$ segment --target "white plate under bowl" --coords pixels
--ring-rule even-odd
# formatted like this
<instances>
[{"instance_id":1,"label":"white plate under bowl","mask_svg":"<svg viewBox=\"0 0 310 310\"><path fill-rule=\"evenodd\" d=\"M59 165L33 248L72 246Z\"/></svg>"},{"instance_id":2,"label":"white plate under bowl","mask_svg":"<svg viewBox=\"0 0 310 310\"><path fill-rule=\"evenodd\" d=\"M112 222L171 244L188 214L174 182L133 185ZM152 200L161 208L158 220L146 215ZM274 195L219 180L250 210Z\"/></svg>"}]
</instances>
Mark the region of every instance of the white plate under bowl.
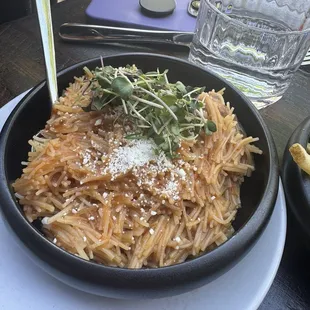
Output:
<instances>
[{"instance_id":1,"label":"white plate under bowl","mask_svg":"<svg viewBox=\"0 0 310 310\"><path fill-rule=\"evenodd\" d=\"M4 226L3 219L0 218L0 242L1 246L0 265L0 308L9 310L22 308L26 309L65 310L140 310L181 310L185 309L206 310L250 310L257 309L266 295L274 279L280 263L284 247L286 232L286 210L284 194L281 181L275 208L270 221L264 232L250 252L232 269L214 281L197 290L178 296L154 300L132 300L128 301L105 298L88 294L69 287L50 276L35 265L15 243ZM26 93L24 93L12 100L0 110L0 130L11 111Z\"/></svg>"}]
</instances>

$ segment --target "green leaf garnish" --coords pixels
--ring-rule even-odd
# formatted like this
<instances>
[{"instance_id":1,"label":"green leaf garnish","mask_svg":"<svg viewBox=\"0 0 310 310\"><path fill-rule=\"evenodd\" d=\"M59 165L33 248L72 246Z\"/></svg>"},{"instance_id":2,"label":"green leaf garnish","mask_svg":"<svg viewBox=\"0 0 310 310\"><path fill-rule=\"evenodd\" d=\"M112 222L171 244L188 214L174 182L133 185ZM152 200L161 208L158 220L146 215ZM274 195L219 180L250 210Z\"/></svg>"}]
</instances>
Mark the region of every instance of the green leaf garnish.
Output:
<instances>
[{"instance_id":1,"label":"green leaf garnish","mask_svg":"<svg viewBox=\"0 0 310 310\"><path fill-rule=\"evenodd\" d=\"M130 134L125 136L125 139L128 140L133 140L140 139L142 137L141 134L139 134L133 133L135 134Z\"/></svg>"},{"instance_id":2,"label":"green leaf garnish","mask_svg":"<svg viewBox=\"0 0 310 310\"><path fill-rule=\"evenodd\" d=\"M169 106L171 106L175 104L177 100L178 100L176 96L172 94L167 94L161 97L160 98Z\"/></svg>"},{"instance_id":3,"label":"green leaf garnish","mask_svg":"<svg viewBox=\"0 0 310 310\"><path fill-rule=\"evenodd\" d=\"M102 73L97 73L96 72L95 77L97 80L99 84L102 88L105 88L110 87L111 83Z\"/></svg>"},{"instance_id":4,"label":"green leaf garnish","mask_svg":"<svg viewBox=\"0 0 310 310\"><path fill-rule=\"evenodd\" d=\"M185 85L181 82L179 81L177 81L175 85L178 91L180 91L182 95L185 95L187 92Z\"/></svg>"},{"instance_id":5,"label":"green leaf garnish","mask_svg":"<svg viewBox=\"0 0 310 310\"><path fill-rule=\"evenodd\" d=\"M153 138L154 142L158 145L159 145L165 142L165 140L162 136L158 135L154 135Z\"/></svg>"},{"instance_id":6,"label":"green leaf garnish","mask_svg":"<svg viewBox=\"0 0 310 310\"><path fill-rule=\"evenodd\" d=\"M215 123L213 121L209 120L207 122L207 126L209 130L209 131L214 132L216 132L217 131L217 127Z\"/></svg>"},{"instance_id":7,"label":"green leaf garnish","mask_svg":"<svg viewBox=\"0 0 310 310\"><path fill-rule=\"evenodd\" d=\"M133 86L129 80L125 77L121 76L114 78L111 84L111 87L113 91L119 95L122 99L126 99L132 95L133 91Z\"/></svg>"},{"instance_id":8,"label":"green leaf garnish","mask_svg":"<svg viewBox=\"0 0 310 310\"><path fill-rule=\"evenodd\" d=\"M216 125L213 121L204 119L203 111L204 103L196 98L204 91L204 87L197 87L185 86L182 82L178 81L174 83L169 82L167 75L167 69L163 72L157 71L148 72L144 73L133 65L127 65L126 67L120 68L114 68L111 66L106 66L102 68L97 68L93 71L85 68L86 75L90 78L91 83L90 87L93 93L93 100L89 107L83 108L86 111L90 109L97 111L102 110L106 105L121 106L123 111L124 121L129 122L134 126L134 132L125 136L127 140L140 139L145 137L153 139L156 145L156 151L158 154L162 152L170 158L175 158L179 156L177 152L180 146L181 140L195 140L203 129L206 135L210 135L217 130Z\"/></svg>"},{"instance_id":9,"label":"green leaf garnish","mask_svg":"<svg viewBox=\"0 0 310 310\"><path fill-rule=\"evenodd\" d=\"M173 123L170 128L172 133L176 136L178 136L180 133L180 129L178 123Z\"/></svg>"},{"instance_id":10,"label":"green leaf garnish","mask_svg":"<svg viewBox=\"0 0 310 310\"><path fill-rule=\"evenodd\" d=\"M204 127L205 133L207 136L208 136L212 135L212 131L209 130L207 123L206 123Z\"/></svg>"}]
</instances>

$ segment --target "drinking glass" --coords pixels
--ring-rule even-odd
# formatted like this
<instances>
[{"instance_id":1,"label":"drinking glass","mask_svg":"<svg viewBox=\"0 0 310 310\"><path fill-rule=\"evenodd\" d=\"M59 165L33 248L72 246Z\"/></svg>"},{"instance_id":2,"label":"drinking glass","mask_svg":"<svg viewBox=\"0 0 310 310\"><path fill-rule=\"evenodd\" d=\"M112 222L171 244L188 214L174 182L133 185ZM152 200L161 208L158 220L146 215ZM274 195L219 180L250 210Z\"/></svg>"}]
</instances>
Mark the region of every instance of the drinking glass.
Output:
<instances>
[{"instance_id":1,"label":"drinking glass","mask_svg":"<svg viewBox=\"0 0 310 310\"><path fill-rule=\"evenodd\" d=\"M259 108L264 107L279 100L289 85L293 75L298 69L310 46L310 0L201 0L194 38L190 50L189 60L194 63L207 68L228 80L238 88Z\"/></svg>"}]
</instances>

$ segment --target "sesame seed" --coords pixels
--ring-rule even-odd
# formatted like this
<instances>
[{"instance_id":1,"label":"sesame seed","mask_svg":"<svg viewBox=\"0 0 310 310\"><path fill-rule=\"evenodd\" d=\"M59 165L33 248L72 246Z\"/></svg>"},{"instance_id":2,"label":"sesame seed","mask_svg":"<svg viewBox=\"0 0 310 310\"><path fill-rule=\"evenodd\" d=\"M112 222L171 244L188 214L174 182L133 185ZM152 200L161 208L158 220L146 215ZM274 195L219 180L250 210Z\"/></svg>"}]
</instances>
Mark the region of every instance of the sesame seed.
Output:
<instances>
[{"instance_id":1,"label":"sesame seed","mask_svg":"<svg viewBox=\"0 0 310 310\"><path fill-rule=\"evenodd\" d=\"M157 214L157 212L152 210L151 213L152 217L153 216Z\"/></svg>"},{"instance_id":2,"label":"sesame seed","mask_svg":"<svg viewBox=\"0 0 310 310\"><path fill-rule=\"evenodd\" d=\"M87 240L86 236L83 236L83 241L86 242Z\"/></svg>"},{"instance_id":3,"label":"sesame seed","mask_svg":"<svg viewBox=\"0 0 310 310\"><path fill-rule=\"evenodd\" d=\"M175 241L179 243L181 240L181 239L178 235L175 239Z\"/></svg>"},{"instance_id":4,"label":"sesame seed","mask_svg":"<svg viewBox=\"0 0 310 310\"><path fill-rule=\"evenodd\" d=\"M155 229L150 228L149 231L150 234L153 235L155 231L153 230Z\"/></svg>"},{"instance_id":5,"label":"sesame seed","mask_svg":"<svg viewBox=\"0 0 310 310\"><path fill-rule=\"evenodd\" d=\"M94 216L91 216L87 219L91 221L95 220L95 217Z\"/></svg>"},{"instance_id":6,"label":"sesame seed","mask_svg":"<svg viewBox=\"0 0 310 310\"><path fill-rule=\"evenodd\" d=\"M96 119L95 126L98 126L102 124L102 120L101 119L98 119L97 121Z\"/></svg>"},{"instance_id":7,"label":"sesame seed","mask_svg":"<svg viewBox=\"0 0 310 310\"><path fill-rule=\"evenodd\" d=\"M58 243L57 242L57 238L54 238L53 241L54 244Z\"/></svg>"},{"instance_id":8,"label":"sesame seed","mask_svg":"<svg viewBox=\"0 0 310 310\"><path fill-rule=\"evenodd\" d=\"M105 198L109 195L105 192L102 194L103 198Z\"/></svg>"},{"instance_id":9,"label":"sesame seed","mask_svg":"<svg viewBox=\"0 0 310 310\"><path fill-rule=\"evenodd\" d=\"M47 225L48 223L49 217L44 217L41 221L41 222L43 225Z\"/></svg>"},{"instance_id":10,"label":"sesame seed","mask_svg":"<svg viewBox=\"0 0 310 310\"><path fill-rule=\"evenodd\" d=\"M180 176L183 180L186 175L185 171L183 170L185 169L177 169L176 171L179 176Z\"/></svg>"},{"instance_id":11,"label":"sesame seed","mask_svg":"<svg viewBox=\"0 0 310 310\"><path fill-rule=\"evenodd\" d=\"M164 200L162 200L162 204L165 204L166 201Z\"/></svg>"},{"instance_id":12,"label":"sesame seed","mask_svg":"<svg viewBox=\"0 0 310 310\"><path fill-rule=\"evenodd\" d=\"M215 196L211 196L211 199L212 201L217 198Z\"/></svg>"}]
</instances>

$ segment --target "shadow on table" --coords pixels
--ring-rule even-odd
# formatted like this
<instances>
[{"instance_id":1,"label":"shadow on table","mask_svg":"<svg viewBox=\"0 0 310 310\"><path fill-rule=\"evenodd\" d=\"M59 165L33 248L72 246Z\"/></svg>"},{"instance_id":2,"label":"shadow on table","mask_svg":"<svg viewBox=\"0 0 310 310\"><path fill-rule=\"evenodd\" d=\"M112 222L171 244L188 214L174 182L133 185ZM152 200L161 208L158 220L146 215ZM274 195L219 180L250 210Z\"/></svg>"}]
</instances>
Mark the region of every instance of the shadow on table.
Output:
<instances>
[{"instance_id":1,"label":"shadow on table","mask_svg":"<svg viewBox=\"0 0 310 310\"><path fill-rule=\"evenodd\" d=\"M14 20L31 14L35 12L36 9L35 4L35 0L0 0L0 24ZM57 0L50 0L52 5L58 2L57 1Z\"/></svg>"},{"instance_id":2,"label":"shadow on table","mask_svg":"<svg viewBox=\"0 0 310 310\"><path fill-rule=\"evenodd\" d=\"M262 304L259 310L281 310L290 309L299 310L310 309L310 244L308 239L305 239L305 237L289 208L287 208L288 223L285 249L278 273L274 283L267 295L268 296ZM280 291L279 288L283 288Z\"/></svg>"}]
</instances>

